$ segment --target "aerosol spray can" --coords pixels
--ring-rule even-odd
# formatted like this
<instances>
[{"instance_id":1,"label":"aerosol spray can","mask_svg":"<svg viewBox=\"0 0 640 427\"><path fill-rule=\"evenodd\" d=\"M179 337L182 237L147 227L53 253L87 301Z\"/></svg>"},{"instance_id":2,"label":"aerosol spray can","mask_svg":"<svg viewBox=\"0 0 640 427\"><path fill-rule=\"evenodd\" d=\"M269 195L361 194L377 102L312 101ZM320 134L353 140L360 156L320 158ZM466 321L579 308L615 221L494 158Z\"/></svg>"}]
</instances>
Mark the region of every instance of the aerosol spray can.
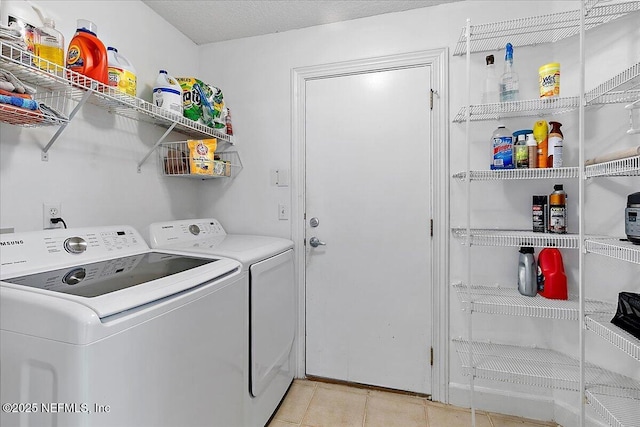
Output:
<instances>
[{"instance_id":1,"label":"aerosol spray can","mask_svg":"<svg viewBox=\"0 0 640 427\"><path fill-rule=\"evenodd\" d=\"M563 189L563 185L559 184L554 186L554 192L549 195L549 232L559 234L563 234L567 233L567 219L566 200L567 196Z\"/></svg>"},{"instance_id":2,"label":"aerosol spray can","mask_svg":"<svg viewBox=\"0 0 640 427\"><path fill-rule=\"evenodd\" d=\"M547 195L534 195L532 205L532 217L533 225L532 232L546 232L548 228L548 218L547 199Z\"/></svg>"}]
</instances>

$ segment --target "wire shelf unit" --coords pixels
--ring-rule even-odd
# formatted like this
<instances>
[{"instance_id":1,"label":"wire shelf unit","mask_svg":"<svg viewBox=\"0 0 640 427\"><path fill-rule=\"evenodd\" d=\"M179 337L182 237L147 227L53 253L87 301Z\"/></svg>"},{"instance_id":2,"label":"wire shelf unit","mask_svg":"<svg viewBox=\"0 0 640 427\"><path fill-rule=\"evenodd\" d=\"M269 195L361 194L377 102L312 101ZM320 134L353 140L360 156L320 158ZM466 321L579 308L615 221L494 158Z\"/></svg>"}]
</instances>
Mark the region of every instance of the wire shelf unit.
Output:
<instances>
[{"instance_id":1,"label":"wire shelf unit","mask_svg":"<svg viewBox=\"0 0 640 427\"><path fill-rule=\"evenodd\" d=\"M528 117L533 116L542 117L551 114L558 114L575 110L579 107L580 103L579 97L564 97L537 99L474 105L469 105L470 117L470 121L497 120L514 117ZM466 115L467 107L462 106L454 118L453 123L462 123L466 121Z\"/></svg>"},{"instance_id":2,"label":"wire shelf unit","mask_svg":"<svg viewBox=\"0 0 640 427\"><path fill-rule=\"evenodd\" d=\"M585 245L586 251L592 253L636 264L640 264L640 245L635 245L630 242L610 237L604 238L589 238L585 240Z\"/></svg>"},{"instance_id":3,"label":"wire shelf unit","mask_svg":"<svg viewBox=\"0 0 640 427\"><path fill-rule=\"evenodd\" d=\"M552 43L578 34L580 30L580 10L570 11L485 24L471 26L470 53L503 50L507 42L512 43L514 47L529 46L547 43ZM585 19L585 31L624 16L629 13L640 10L640 1L630 1L626 3L597 5L589 9ZM465 27L463 28L453 54L455 56L461 56L466 55L467 44Z\"/></svg>"},{"instance_id":4,"label":"wire shelf unit","mask_svg":"<svg viewBox=\"0 0 640 427\"><path fill-rule=\"evenodd\" d=\"M579 174L579 168L575 167L565 167L561 168L533 168L494 170L473 170L469 172L470 181L516 180L537 179L565 179L578 178ZM462 171L453 175L453 179L466 180L467 175L466 171Z\"/></svg>"},{"instance_id":5,"label":"wire shelf unit","mask_svg":"<svg viewBox=\"0 0 640 427\"><path fill-rule=\"evenodd\" d=\"M594 314L588 314L585 322L586 328L613 345L636 360L640 362L640 340L624 330L611 323L611 320L614 315L615 309L607 314L602 313Z\"/></svg>"},{"instance_id":6,"label":"wire shelf unit","mask_svg":"<svg viewBox=\"0 0 640 427\"><path fill-rule=\"evenodd\" d=\"M470 245L485 246L520 247L524 246L537 247L551 247L571 249L577 249L579 246L579 240L578 235L568 234L535 233L531 231L485 229L471 229L469 239ZM467 238L467 228L453 228L452 230L454 237L464 240L463 244L466 244Z\"/></svg>"},{"instance_id":7,"label":"wire shelf unit","mask_svg":"<svg viewBox=\"0 0 640 427\"><path fill-rule=\"evenodd\" d=\"M587 178L598 177L630 176L640 176L640 155L634 156L591 165L586 166L585 175Z\"/></svg>"},{"instance_id":8,"label":"wire shelf unit","mask_svg":"<svg viewBox=\"0 0 640 427\"><path fill-rule=\"evenodd\" d=\"M558 114L572 111L578 108L580 104L580 97L560 97L556 98L533 99L518 101L473 105L469 107L471 121L498 120L505 118L516 117L544 116L550 114ZM640 62L636 64L609 80L590 91L585 95L588 105L596 105L631 102L640 99ZM462 107L454 118L453 123L462 123L466 121L466 107Z\"/></svg>"},{"instance_id":9,"label":"wire shelf unit","mask_svg":"<svg viewBox=\"0 0 640 427\"><path fill-rule=\"evenodd\" d=\"M44 71L33 64L35 57L30 53L22 50L14 46L0 41L1 52L0 61L2 68L11 72L19 79L26 83L37 87L39 91L46 91L54 93L62 97L76 101L82 100L89 91L91 96L86 101L116 114L139 121L143 121L166 127L173 126L173 129L193 138L212 137L230 144L234 143L233 137L201 123L195 122L180 115L160 108L139 98L128 95L114 87L108 86L78 73L41 59L36 59L42 64L46 64Z\"/></svg>"},{"instance_id":10,"label":"wire shelf unit","mask_svg":"<svg viewBox=\"0 0 640 427\"><path fill-rule=\"evenodd\" d=\"M586 104L591 104L621 102L627 102L631 100L636 100L640 95L640 61L632 66L605 82L585 94Z\"/></svg>"},{"instance_id":11,"label":"wire shelf unit","mask_svg":"<svg viewBox=\"0 0 640 427\"><path fill-rule=\"evenodd\" d=\"M238 152L234 150L215 152L215 161L211 164L210 174L201 174L190 170L190 155L187 141L181 141L177 142L163 143L157 147L158 161L161 174L165 176L190 178L203 180L203 179L226 178L235 177L243 167Z\"/></svg>"},{"instance_id":12,"label":"wire shelf unit","mask_svg":"<svg viewBox=\"0 0 640 427\"><path fill-rule=\"evenodd\" d=\"M579 304L576 299L568 300L558 300L548 299L538 295L531 297L521 295L516 288L511 288L496 286L453 284L453 286L461 303L466 307L470 307L473 311L482 313L543 318L561 320L579 320ZM591 300L586 300L584 310L588 313L609 313L615 311L615 305L606 302Z\"/></svg>"},{"instance_id":13,"label":"wire shelf unit","mask_svg":"<svg viewBox=\"0 0 640 427\"><path fill-rule=\"evenodd\" d=\"M601 388L587 388L585 393L588 404L612 427L629 427L640 426L640 396L631 391L625 396L613 396L602 392Z\"/></svg>"},{"instance_id":14,"label":"wire shelf unit","mask_svg":"<svg viewBox=\"0 0 640 427\"><path fill-rule=\"evenodd\" d=\"M454 343L463 368L463 373L467 376L473 372L478 378L541 387L566 390L580 391L579 381L580 373L579 360L573 358L556 351L547 349L490 343L474 342L470 346L468 341L460 339L453 339ZM600 386L611 395L624 395L630 391L634 393L640 393L640 382L633 379L604 369L595 365L585 362L585 374L587 382L594 386ZM469 352L472 346L474 366L473 370L469 363Z\"/></svg>"}]
</instances>

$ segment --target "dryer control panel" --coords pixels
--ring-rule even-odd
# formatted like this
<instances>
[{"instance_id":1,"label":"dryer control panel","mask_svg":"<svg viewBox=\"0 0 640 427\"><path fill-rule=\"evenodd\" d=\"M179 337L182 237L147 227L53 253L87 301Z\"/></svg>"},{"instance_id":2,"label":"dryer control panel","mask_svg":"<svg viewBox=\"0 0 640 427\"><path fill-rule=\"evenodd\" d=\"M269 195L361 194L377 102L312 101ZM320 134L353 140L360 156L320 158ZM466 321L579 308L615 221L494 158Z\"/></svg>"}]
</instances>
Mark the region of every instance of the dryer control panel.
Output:
<instances>
[{"instance_id":1,"label":"dryer control panel","mask_svg":"<svg viewBox=\"0 0 640 427\"><path fill-rule=\"evenodd\" d=\"M192 242L219 236L226 236L226 232L217 219L209 218L207 219L200 219L184 220L156 223L150 225L149 230L151 248L164 247L171 244Z\"/></svg>"}]
</instances>

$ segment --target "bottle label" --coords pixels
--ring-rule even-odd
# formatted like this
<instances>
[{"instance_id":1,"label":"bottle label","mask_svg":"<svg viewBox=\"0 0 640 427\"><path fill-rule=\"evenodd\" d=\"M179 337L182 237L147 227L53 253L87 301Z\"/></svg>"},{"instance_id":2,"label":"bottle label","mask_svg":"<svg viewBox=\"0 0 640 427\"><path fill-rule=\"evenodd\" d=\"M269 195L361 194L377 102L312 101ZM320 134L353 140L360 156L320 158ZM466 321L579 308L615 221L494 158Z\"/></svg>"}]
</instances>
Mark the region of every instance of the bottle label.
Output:
<instances>
[{"instance_id":1,"label":"bottle label","mask_svg":"<svg viewBox=\"0 0 640 427\"><path fill-rule=\"evenodd\" d=\"M115 67L108 67L108 78L109 86L116 87L121 91L131 96L136 96L137 92L137 79L135 75L131 71Z\"/></svg>"},{"instance_id":2,"label":"bottle label","mask_svg":"<svg viewBox=\"0 0 640 427\"><path fill-rule=\"evenodd\" d=\"M566 207L562 205L551 205L550 208L550 212L549 231L553 233L557 233L562 234L566 233Z\"/></svg>"},{"instance_id":3,"label":"bottle label","mask_svg":"<svg viewBox=\"0 0 640 427\"><path fill-rule=\"evenodd\" d=\"M546 232L546 205L532 205L533 232Z\"/></svg>"},{"instance_id":4,"label":"bottle label","mask_svg":"<svg viewBox=\"0 0 640 427\"><path fill-rule=\"evenodd\" d=\"M84 61L81 55L81 48L77 45L71 45L67 52L67 58L66 63L67 67L72 68L79 68L84 66Z\"/></svg>"},{"instance_id":5,"label":"bottle label","mask_svg":"<svg viewBox=\"0 0 640 427\"><path fill-rule=\"evenodd\" d=\"M516 166L516 168L529 168L529 151L527 145L515 145L514 147Z\"/></svg>"},{"instance_id":6,"label":"bottle label","mask_svg":"<svg viewBox=\"0 0 640 427\"><path fill-rule=\"evenodd\" d=\"M491 169L514 169L513 154L513 150L512 137L508 136L503 136L501 137L496 137L492 138L492 151L493 157L491 167Z\"/></svg>"},{"instance_id":7,"label":"bottle label","mask_svg":"<svg viewBox=\"0 0 640 427\"><path fill-rule=\"evenodd\" d=\"M549 136L548 141L548 147L549 145L548 151L550 156L553 156L553 162L551 166L554 168L562 167L563 163L562 161L563 139L557 136Z\"/></svg>"}]
</instances>

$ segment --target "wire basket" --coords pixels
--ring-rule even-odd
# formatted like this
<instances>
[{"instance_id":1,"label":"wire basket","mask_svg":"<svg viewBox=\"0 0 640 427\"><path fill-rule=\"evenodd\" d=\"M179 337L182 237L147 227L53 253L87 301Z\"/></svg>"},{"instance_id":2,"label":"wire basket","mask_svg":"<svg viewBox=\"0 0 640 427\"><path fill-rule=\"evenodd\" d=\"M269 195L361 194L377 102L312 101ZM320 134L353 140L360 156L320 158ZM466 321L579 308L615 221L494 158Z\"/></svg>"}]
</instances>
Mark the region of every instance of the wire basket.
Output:
<instances>
[{"instance_id":1,"label":"wire basket","mask_svg":"<svg viewBox=\"0 0 640 427\"><path fill-rule=\"evenodd\" d=\"M207 172L197 173L194 168L192 172L192 159L190 159L190 152L187 141L179 141L181 142L161 143L157 150L158 154L158 162L162 174L166 176L175 176L199 179L222 178L228 178L235 177L243 167L237 151L229 151L215 152L213 159L205 170Z\"/></svg>"}]
</instances>

